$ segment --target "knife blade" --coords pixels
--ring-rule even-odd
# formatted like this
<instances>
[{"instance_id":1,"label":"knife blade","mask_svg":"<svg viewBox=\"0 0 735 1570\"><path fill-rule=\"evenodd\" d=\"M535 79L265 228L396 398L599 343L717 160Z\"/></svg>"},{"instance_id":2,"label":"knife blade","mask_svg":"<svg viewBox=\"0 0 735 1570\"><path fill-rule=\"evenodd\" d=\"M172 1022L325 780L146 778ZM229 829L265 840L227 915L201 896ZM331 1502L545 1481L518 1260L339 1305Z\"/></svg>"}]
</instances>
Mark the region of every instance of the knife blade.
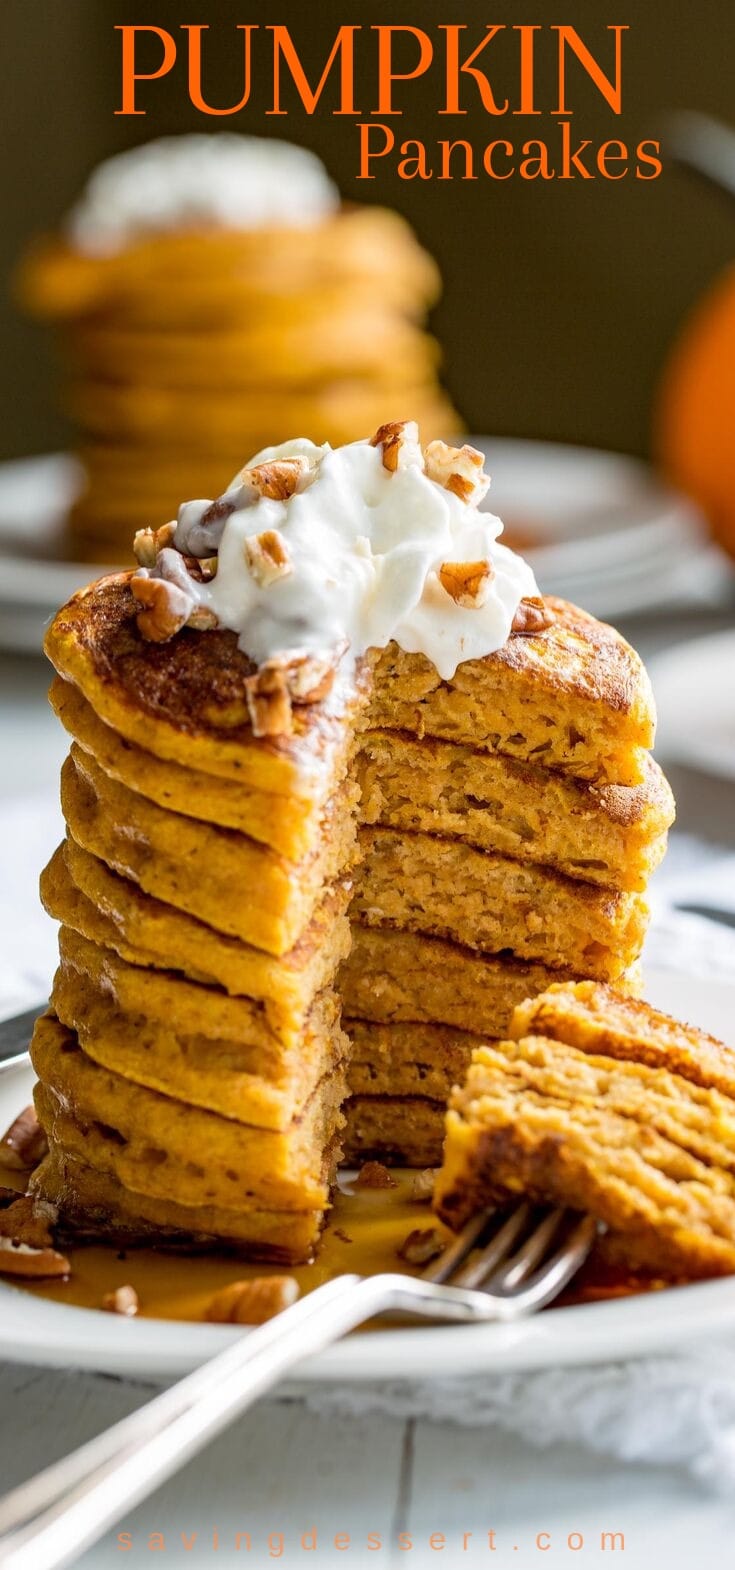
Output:
<instances>
[{"instance_id":1,"label":"knife blade","mask_svg":"<svg viewBox=\"0 0 735 1570\"><path fill-rule=\"evenodd\" d=\"M41 1002L33 1007L13 1017L0 1022L0 1063L27 1053L35 1021L47 1006L45 1002Z\"/></svg>"}]
</instances>

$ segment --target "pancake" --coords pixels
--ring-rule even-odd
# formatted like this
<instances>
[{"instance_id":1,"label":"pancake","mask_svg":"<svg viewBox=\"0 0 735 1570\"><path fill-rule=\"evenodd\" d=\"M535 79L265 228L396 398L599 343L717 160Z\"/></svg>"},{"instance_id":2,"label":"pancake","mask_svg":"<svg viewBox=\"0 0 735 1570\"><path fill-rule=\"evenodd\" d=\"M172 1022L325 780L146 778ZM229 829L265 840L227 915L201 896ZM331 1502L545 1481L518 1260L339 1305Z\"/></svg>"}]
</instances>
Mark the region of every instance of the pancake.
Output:
<instances>
[{"instance_id":1,"label":"pancake","mask_svg":"<svg viewBox=\"0 0 735 1570\"><path fill-rule=\"evenodd\" d=\"M420 1022L441 1024L484 1035L497 1036L508 1033L514 1007L523 1000L545 990L552 982L562 979L562 973L544 965L479 953L475 950L423 934L378 927L366 927L356 919L352 923L352 949L339 971L338 987L346 1015L383 1023ZM643 984L637 962L615 983L619 990L636 995Z\"/></svg>"},{"instance_id":2,"label":"pancake","mask_svg":"<svg viewBox=\"0 0 735 1570\"><path fill-rule=\"evenodd\" d=\"M584 984L553 991L517 1010L515 1029L540 1031L546 1016L557 1035L530 1034L481 1047L474 1054L464 1085L453 1094L448 1115L445 1157L434 1197L439 1215L456 1228L478 1207L524 1194L536 1200L590 1212L609 1228L616 1258L675 1279L735 1272L735 1100L727 1048L690 1027L682 1027L645 1005ZM584 1050L566 1040L568 1020L570 1035L584 1036ZM609 1034L604 1026L607 1007L612 1021Z\"/></svg>"},{"instance_id":3,"label":"pancake","mask_svg":"<svg viewBox=\"0 0 735 1570\"><path fill-rule=\"evenodd\" d=\"M545 602L554 612L555 622L540 634L509 638L503 647L485 659L462 662L450 682L442 680L432 663L421 655L405 655L392 644L375 655L371 724L374 729L402 730L420 737L435 737L549 768L555 768L578 779L628 786L643 786L648 771L646 752L654 743L655 712L649 680L639 657L617 632L568 602L546 596Z\"/></svg>"},{"instance_id":4,"label":"pancake","mask_svg":"<svg viewBox=\"0 0 735 1570\"><path fill-rule=\"evenodd\" d=\"M324 1152L332 1146L344 1123L339 1110L345 1091L344 1075L338 1070L321 1083L299 1118L285 1131L270 1131L239 1123L137 1085L91 1061L79 1047L76 1036L48 1014L38 1021L30 1048L32 1062L41 1082L34 1091L38 1114L52 1144L57 1142L91 1164L113 1172L129 1190L192 1205L211 1205L234 1210L251 1208L321 1210L329 1203L329 1179L325 1172Z\"/></svg>"},{"instance_id":5,"label":"pancake","mask_svg":"<svg viewBox=\"0 0 735 1570\"><path fill-rule=\"evenodd\" d=\"M422 1168L438 1166L441 1161L445 1127L445 1102L418 1097L402 1097L360 1096L351 1098L345 1105L346 1128L343 1137L345 1161L349 1165L359 1165L368 1160L378 1160L386 1164Z\"/></svg>"},{"instance_id":6,"label":"pancake","mask_svg":"<svg viewBox=\"0 0 735 1570\"><path fill-rule=\"evenodd\" d=\"M324 801L324 772L330 773L333 754L344 750L345 728L357 722L359 699L351 682L336 680L328 696L320 702L296 707L292 736L253 738L246 700L245 680L256 671L253 662L238 649L236 634L221 629L201 634L186 628L168 643L150 643L139 633L135 618L139 608L129 589L131 574L122 572L79 591L56 616L47 633L44 649L59 674L79 688L100 718L124 738L159 757L280 796L293 796L308 801Z\"/></svg>"},{"instance_id":7,"label":"pancake","mask_svg":"<svg viewBox=\"0 0 735 1570\"><path fill-rule=\"evenodd\" d=\"M229 994L264 1001L266 1018L275 1034L297 1027L314 995L327 985L350 946L350 932L345 913L351 894L350 884L339 884L328 890L304 934L291 951L278 959L221 934L193 918L145 895L137 885L109 870L102 862L68 839L58 848L41 877L41 897L48 913L82 936L117 953L133 965L176 972L201 983L220 986Z\"/></svg>"},{"instance_id":8,"label":"pancake","mask_svg":"<svg viewBox=\"0 0 735 1570\"><path fill-rule=\"evenodd\" d=\"M204 404L192 400L189 390L87 379L71 380L64 392L65 411L88 433L80 454L88 473L118 471L131 453L153 484L164 466L177 504L188 488L172 471L177 458L186 463L186 471L206 476L214 462L226 478L203 494L214 496L241 466L243 451L256 452L269 445L274 429L332 431L331 442L335 447L353 438L354 432L375 429L383 422L386 408L397 405L415 411L416 420L431 439L458 428L458 416L439 389L424 386L398 362L357 380L347 366L340 376L319 384L305 377L304 386L274 390L262 385L256 399L212 390ZM121 545L129 542L129 527L119 533ZM93 496L91 511L102 498Z\"/></svg>"},{"instance_id":9,"label":"pancake","mask_svg":"<svg viewBox=\"0 0 735 1570\"><path fill-rule=\"evenodd\" d=\"M735 1096L735 1050L696 1028L680 1023L642 1001L620 995L617 990L586 980L570 985L553 985L540 996L530 997L515 1009L508 1034L515 1038L533 1034L565 1042L581 1051L642 1063L653 1069L672 1069L700 1087L717 1090L726 1096Z\"/></svg>"},{"instance_id":10,"label":"pancake","mask_svg":"<svg viewBox=\"0 0 735 1570\"><path fill-rule=\"evenodd\" d=\"M346 1059L349 1042L339 1026L339 1004L333 992L318 994L293 1045L284 1050L218 1035L215 1022L204 1030L146 1012L147 997L140 998L140 1012L123 1008L118 988L110 994L103 984L94 984L87 972L64 962L55 976L50 1001L60 1022L74 1032L87 1057L134 1083L235 1121L283 1133L301 1112L320 1083Z\"/></svg>"},{"instance_id":11,"label":"pancake","mask_svg":"<svg viewBox=\"0 0 735 1570\"><path fill-rule=\"evenodd\" d=\"M517 859L554 867L569 877L617 889L642 891L666 850L666 832L674 818L673 796L662 772L652 758L646 757L645 781L641 786L592 785L550 770L427 736L420 740L402 733L370 730L361 740L357 774L361 789L361 816L364 823L438 834Z\"/></svg>"},{"instance_id":12,"label":"pancake","mask_svg":"<svg viewBox=\"0 0 735 1570\"><path fill-rule=\"evenodd\" d=\"M75 743L61 773L61 805L70 832L76 841L123 876L134 879L148 893L228 934L277 956L286 953L300 937L314 913L322 889L350 863L355 839L353 786L343 786L326 810L324 831L317 851L296 864L241 834L170 813L111 779ZM257 902L253 901L252 888L259 890Z\"/></svg>"},{"instance_id":13,"label":"pancake","mask_svg":"<svg viewBox=\"0 0 735 1570\"><path fill-rule=\"evenodd\" d=\"M646 929L648 909L641 895L616 892L573 881L552 870L479 851L464 842L419 833L407 834L384 828L364 828L359 835L364 860L356 875L356 891L352 911L367 925L390 926L449 939L489 954L506 951L523 960L537 960L550 967L565 967L579 974L612 981L638 958Z\"/></svg>"},{"instance_id":14,"label":"pancake","mask_svg":"<svg viewBox=\"0 0 735 1570\"><path fill-rule=\"evenodd\" d=\"M116 327L80 324L67 345L73 374L97 379L126 381L138 378L144 385L183 388L204 399L210 391L257 392L265 365L270 388L303 387L305 364L317 384L343 373L346 364L354 375L382 373L389 353L408 366L411 377L429 379L438 369L439 351L437 343L419 328L379 310L364 314L359 307L343 314L341 321L331 312L319 322L292 323L276 321L252 324L246 331L229 322L222 330L191 331L120 330Z\"/></svg>"},{"instance_id":15,"label":"pancake","mask_svg":"<svg viewBox=\"0 0 735 1570\"><path fill-rule=\"evenodd\" d=\"M161 759L124 739L100 720L78 689L57 677L50 688L49 699L66 730L110 777L172 811L225 828L232 828L274 849L290 860L299 860L316 849L321 832L324 808L330 796L346 775L351 750L350 731L345 729L343 747L334 749L321 781L323 796L307 800L282 796Z\"/></svg>"},{"instance_id":16,"label":"pancake","mask_svg":"<svg viewBox=\"0 0 735 1570\"><path fill-rule=\"evenodd\" d=\"M31 1191L54 1205L61 1214L61 1236L68 1235L73 1242L101 1242L120 1247L151 1244L194 1250L227 1247L251 1259L274 1263L299 1263L311 1257L318 1243L324 1220L323 1213L311 1211L225 1210L212 1205L189 1206L127 1190L111 1172L95 1170L57 1143L31 1177Z\"/></svg>"},{"instance_id":17,"label":"pancake","mask_svg":"<svg viewBox=\"0 0 735 1570\"><path fill-rule=\"evenodd\" d=\"M120 306L133 313L143 296L163 302L177 298L196 311L199 301L211 294L227 308L227 286L241 296L257 299L259 290L273 296L289 288L303 290L304 283L330 286L340 280L379 282L383 298L404 301L411 310L434 302L439 293L439 275L435 263L416 241L410 227L400 215L386 208L350 206L316 226L292 229L285 244L283 227L260 226L250 229L195 227L137 237L134 245L102 256L88 256L59 237L41 240L29 251L19 269L18 290L25 307L46 320L117 312Z\"/></svg>"},{"instance_id":18,"label":"pancake","mask_svg":"<svg viewBox=\"0 0 735 1570\"><path fill-rule=\"evenodd\" d=\"M292 951L278 959L218 933L197 920L145 895L135 884L110 871L103 863L68 839L58 848L41 877L41 897L48 913L80 935L115 952L130 963L145 968L173 971L203 984L217 985L230 994L264 1001L266 1018L276 1036L298 1026L313 997L329 983L350 945L350 929L345 913L351 894L350 884L339 884L328 890L310 925Z\"/></svg>"}]
</instances>

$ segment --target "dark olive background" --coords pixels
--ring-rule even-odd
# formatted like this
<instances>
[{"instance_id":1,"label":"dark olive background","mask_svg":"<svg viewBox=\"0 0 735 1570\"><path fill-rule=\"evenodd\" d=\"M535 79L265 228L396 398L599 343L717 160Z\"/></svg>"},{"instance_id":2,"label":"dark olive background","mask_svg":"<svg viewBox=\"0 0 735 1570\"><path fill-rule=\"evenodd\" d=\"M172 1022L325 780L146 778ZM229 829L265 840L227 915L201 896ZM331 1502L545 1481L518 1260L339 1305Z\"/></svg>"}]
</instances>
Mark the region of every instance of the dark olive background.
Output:
<instances>
[{"instance_id":1,"label":"dark olive background","mask_svg":"<svg viewBox=\"0 0 735 1570\"><path fill-rule=\"evenodd\" d=\"M184 54L173 75L140 91L146 117L115 117L119 101L119 23L152 23L175 31L183 23L208 23L205 89L210 100L226 105L241 93L242 59L237 23L287 23L312 81L317 78L339 24L362 23L365 116L374 103L374 41L368 31L371 22L409 23L427 28L463 20L478 41L485 23L572 23L604 63L612 60L610 38L603 43L603 24L630 23L624 46L624 113L619 122L581 72L570 66L574 134L600 141L620 135L632 148L641 137L657 135L670 108L700 108L732 119L732 67L735 44L734 0L640 0L624 9L619 0L530 0L522 7L465 0L370 0L102 0L0 0L2 51L2 148L0 457L47 449L66 438L54 404L54 357L48 333L20 318L9 297L12 263L34 232L54 225L94 163L120 147L171 131L226 129L286 136L312 147L324 158L347 198L390 203L402 209L441 264L446 289L434 322L446 348L446 379L471 429L568 439L637 451L647 450L652 392L668 344L688 307L735 252L735 206L673 167L655 181L492 182L403 182L385 165L374 183L356 182L358 133L352 120L331 116L327 101L309 118L293 93L288 119L265 118L270 83L269 54L262 50L251 105L239 116L215 120L201 116L187 102ZM481 149L491 137L545 136L555 149L559 132L553 117L489 119L468 81L468 115L459 121L437 118L441 71L409 85L399 98L407 113L392 122L403 137L466 137ZM497 92L517 93L514 35L507 34L484 58L497 61ZM537 35L539 58L554 62L554 34ZM543 70L539 102L551 107L553 71Z\"/></svg>"}]
</instances>

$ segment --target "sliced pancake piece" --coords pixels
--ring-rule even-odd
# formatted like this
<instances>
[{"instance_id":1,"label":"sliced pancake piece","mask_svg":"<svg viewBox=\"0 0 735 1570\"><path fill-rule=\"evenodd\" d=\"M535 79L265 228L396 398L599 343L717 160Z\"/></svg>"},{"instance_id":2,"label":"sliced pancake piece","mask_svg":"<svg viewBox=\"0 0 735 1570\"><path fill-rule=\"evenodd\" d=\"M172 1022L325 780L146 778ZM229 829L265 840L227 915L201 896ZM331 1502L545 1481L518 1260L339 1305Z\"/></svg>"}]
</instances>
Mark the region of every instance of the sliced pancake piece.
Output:
<instances>
[{"instance_id":1,"label":"sliced pancake piece","mask_svg":"<svg viewBox=\"0 0 735 1570\"><path fill-rule=\"evenodd\" d=\"M343 1024L351 1043L351 1053L348 1070L348 1084L352 1096L421 1097L446 1103L454 1085L466 1076L473 1050L483 1044L483 1038L476 1034L436 1024L378 1024L368 1021L344 1018Z\"/></svg>"},{"instance_id":2,"label":"sliced pancake piece","mask_svg":"<svg viewBox=\"0 0 735 1570\"><path fill-rule=\"evenodd\" d=\"M435 1101L417 1096L356 1096L347 1101L344 1108L346 1127L343 1138L345 1163L358 1165L373 1158L392 1165L422 1168L438 1166L441 1162L444 1137L446 1108L444 1100Z\"/></svg>"},{"instance_id":3,"label":"sliced pancake piece","mask_svg":"<svg viewBox=\"0 0 735 1570\"><path fill-rule=\"evenodd\" d=\"M51 1145L58 1142L91 1164L113 1172L129 1189L190 1205L213 1205L227 1209L324 1209L330 1197L324 1154L332 1149L344 1123L339 1109L346 1090L343 1072L337 1070L320 1083L300 1117L283 1133L241 1124L134 1084L88 1059L74 1035L47 1013L36 1024L30 1054L40 1081L34 1093L38 1115Z\"/></svg>"},{"instance_id":4,"label":"sliced pancake piece","mask_svg":"<svg viewBox=\"0 0 735 1570\"><path fill-rule=\"evenodd\" d=\"M540 964L525 962L504 956L482 954L466 946L421 934L381 927L369 927L356 920L352 924L352 949L338 972L338 987L346 1015L386 1023L412 1022L437 1023L493 1037L507 1034L515 1005L549 987L563 973ZM617 989L637 996L642 984L640 966L636 961L616 982Z\"/></svg>"},{"instance_id":5,"label":"sliced pancake piece","mask_svg":"<svg viewBox=\"0 0 735 1570\"><path fill-rule=\"evenodd\" d=\"M45 651L59 674L79 688L100 719L126 739L159 757L275 794L323 802L325 772L331 773L333 755L343 753L346 727L356 724L362 701L352 678L340 673L327 697L318 703L295 706L292 735L255 739L250 725L245 682L257 668L238 647L237 634L221 629L201 634L186 628L168 643L152 643L141 637L135 620L139 607L129 588L132 572L111 575L78 592L56 616L46 635Z\"/></svg>"},{"instance_id":6,"label":"sliced pancake piece","mask_svg":"<svg viewBox=\"0 0 735 1570\"><path fill-rule=\"evenodd\" d=\"M350 934L346 913L352 886L345 881L330 887L301 938L288 953L277 958L217 932L195 918L147 895L137 884L118 875L70 838L56 850L41 879L41 897L49 914L83 936L115 952L134 965L180 973L197 982L222 987L228 994L263 1000L268 1020L275 1034L298 1026L313 997L331 981L336 969L349 950Z\"/></svg>"},{"instance_id":7,"label":"sliced pancake piece","mask_svg":"<svg viewBox=\"0 0 735 1570\"><path fill-rule=\"evenodd\" d=\"M507 1035L515 1039L534 1034L561 1041L584 1052L647 1064L651 1069L664 1068L681 1075L696 1085L735 1097L735 1050L695 1027L681 1023L641 1001L620 995L619 990L587 980L562 985L552 984L541 996L531 996L515 1009Z\"/></svg>"},{"instance_id":8,"label":"sliced pancake piece","mask_svg":"<svg viewBox=\"0 0 735 1570\"><path fill-rule=\"evenodd\" d=\"M73 838L123 876L136 880L146 892L218 929L277 956L285 954L301 936L318 903L323 887L348 867L354 854L355 831L354 816L356 786L342 786L328 808L318 851L296 864L241 834L173 814L111 779L75 742L61 772L62 810Z\"/></svg>"},{"instance_id":9,"label":"sliced pancake piece","mask_svg":"<svg viewBox=\"0 0 735 1570\"><path fill-rule=\"evenodd\" d=\"M612 1230L618 1257L670 1277L695 1277L735 1272L735 1097L695 1083L690 1076L628 1057L618 1059L583 1051L564 1042L534 1035L482 1047L475 1052L464 1086L453 1094L447 1119L447 1143L435 1196L438 1213L450 1225L457 1228L479 1207L525 1193L533 1199L591 1213Z\"/></svg>"},{"instance_id":10,"label":"sliced pancake piece","mask_svg":"<svg viewBox=\"0 0 735 1570\"><path fill-rule=\"evenodd\" d=\"M113 990L101 980L94 983L84 969L62 962L52 986L51 1003L60 1021L75 1032L86 1056L128 1080L236 1121L283 1132L303 1110L322 1079L343 1063L350 1045L339 1025L339 1003L331 988L315 999L301 1029L288 1046L275 1049L272 1037L266 1046L216 1036L216 1023L198 1031L170 1018L153 1016L143 1008L123 1011Z\"/></svg>"},{"instance_id":11,"label":"sliced pancake piece","mask_svg":"<svg viewBox=\"0 0 735 1570\"><path fill-rule=\"evenodd\" d=\"M464 842L382 828L365 828L359 833L364 860L357 872L353 912L367 925L391 926L449 939L484 952L508 951L522 960L533 960L604 980L614 980L638 958L646 930L648 909L641 895L602 889L574 881L552 870L478 850Z\"/></svg>"},{"instance_id":12,"label":"sliced pancake piece","mask_svg":"<svg viewBox=\"0 0 735 1570\"><path fill-rule=\"evenodd\" d=\"M499 650L483 659L462 662L451 680L442 680L433 664L422 655L402 653L393 642L373 656L374 682L370 713L371 727L436 737L562 771L580 779L632 786L646 782L646 751L654 744L655 712L650 683L640 658L615 630L565 601L546 597L556 619L552 626L533 636L512 635Z\"/></svg>"},{"instance_id":13,"label":"sliced pancake piece","mask_svg":"<svg viewBox=\"0 0 735 1570\"><path fill-rule=\"evenodd\" d=\"M294 1264L310 1260L318 1244L325 1217L320 1211L226 1210L211 1206L186 1206L173 1201L131 1192L109 1171L96 1170L56 1143L32 1176L31 1192L53 1204L58 1211L61 1235L67 1230L73 1243L100 1242L120 1247L154 1243L187 1249L230 1248L250 1259Z\"/></svg>"},{"instance_id":14,"label":"sliced pancake piece","mask_svg":"<svg viewBox=\"0 0 735 1570\"><path fill-rule=\"evenodd\" d=\"M269 846L294 862L315 851L321 831L325 804L345 776L354 740L352 729L345 725L342 749L334 748L322 776L323 797L306 800L302 797L274 796L271 792L165 760L123 738L102 721L78 688L58 677L52 683L48 699L67 731L110 777L158 804L179 814L238 831Z\"/></svg>"},{"instance_id":15,"label":"sliced pancake piece","mask_svg":"<svg viewBox=\"0 0 735 1570\"><path fill-rule=\"evenodd\" d=\"M651 757L646 759L645 780L640 786L596 785L454 742L424 736L421 740L400 732L370 730L361 740L357 774L361 789L361 822L459 838L479 848L557 868L570 877L618 889L642 891L665 852L667 831L674 817L673 796L661 770Z\"/></svg>"}]
</instances>

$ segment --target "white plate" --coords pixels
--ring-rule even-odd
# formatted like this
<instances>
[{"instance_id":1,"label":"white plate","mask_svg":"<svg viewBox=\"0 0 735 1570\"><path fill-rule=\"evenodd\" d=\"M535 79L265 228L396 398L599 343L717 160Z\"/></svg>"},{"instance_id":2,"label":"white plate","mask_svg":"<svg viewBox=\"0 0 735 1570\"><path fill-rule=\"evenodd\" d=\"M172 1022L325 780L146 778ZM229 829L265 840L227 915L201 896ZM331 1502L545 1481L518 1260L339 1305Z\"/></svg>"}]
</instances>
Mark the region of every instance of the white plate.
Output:
<instances>
[{"instance_id":1,"label":"white plate","mask_svg":"<svg viewBox=\"0 0 735 1570\"><path fill-rule=\"evenodd\" d=\"M495 1369L505 1371L617 1360L658 1353L669 1347L704 1342L735 1327L735 1278L612 1301L556 1309L512 1326L407 1328L351 1337L307 1363L299 1372L292 1385L349 1381L467 1377ZM191 1369L243 1331L201 1324L119 1319L105 1313L43 1301L7 1283L0 1286L0 1357L45 1366L90 1369L136 1377L168 1377ZM706 982L668 971L651 971L647 978L646 997L681 1019L689 1019L723 1039L731 1039L735 1010L735 984ZM0 1073L0 1127L4 1127L28 1099L33 1075L25 1066Z\"/></svg>"},{"instance_id":2,"label":"white plate","mask_svg":"<svg viewBox=\"0 0 735 1570\"><path fill-rule=\"evenodd\" d=\"M671 649L651 662L650 671L656 695L658 718L656 745L657 756L691 764L735 780L735 630L683 643Z\"/></svg>"},{"instance_id":3,"label":"white plate","mask_svg":"<svg viewBox=\"0 0 735 1570\"><path fill-rule=\"evenodd\" d=\"M662 486L644 463L628 457L565 445L477 436L469 439L486 452L494 483L487 504L510 522L529 527L540 543L526 553L543 591L581 601L593 614L612 617L683 599L710 600L720 594L730 572L720 553L708 543L702 520L691 503ZM62 454L0 464L0 645L34 652L40 647L45 623L77 588L100 574L103 567L63 561L63 519L80 486L80 470L74 460Z\"/></svg>"}]
</instances>

